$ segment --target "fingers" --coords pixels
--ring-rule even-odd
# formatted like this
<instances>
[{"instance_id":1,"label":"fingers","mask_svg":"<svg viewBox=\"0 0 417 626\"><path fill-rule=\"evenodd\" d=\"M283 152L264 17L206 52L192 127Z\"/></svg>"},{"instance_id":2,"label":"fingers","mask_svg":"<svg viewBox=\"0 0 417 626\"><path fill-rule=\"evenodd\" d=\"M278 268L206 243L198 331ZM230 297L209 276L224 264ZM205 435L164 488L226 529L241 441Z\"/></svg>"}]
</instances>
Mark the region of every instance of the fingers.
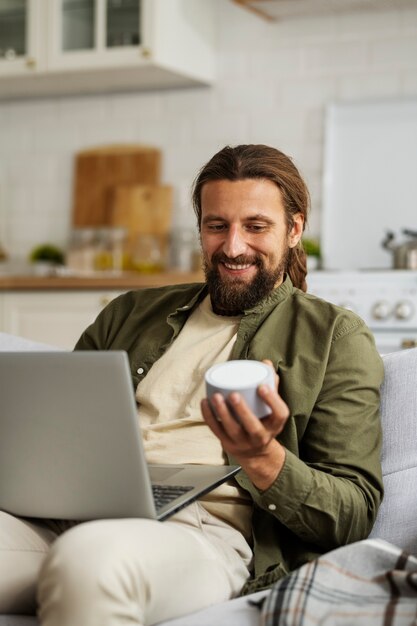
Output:
<instances>
[{"instance_id":1,"label":"fingers","mask_svg":"<svg viewBox=\"0 0 417 626\"><path fill-rule=\"evenodd\" d=\"M229 398L229 400L235 412L239 419L239 426L245 433L247 440L250 441L251 447L253 451L259 450L268 444L272 437L275 437L277 433L275 429L265 428L266 425L263 419L259 419L254 415L241 395L237 393L232 393Z\"/></svg>"},{"instance_id":2,"label":"fingers","mask_svg":"<svg viewBox=\"0 0 417 626\"><path fill-rule=\"evenodd\" d=\"M252 412L246 403L243 397L236 393L230 395L229 399L233 407L234 411L238 417L241 425L251 437L257 440L264 437L268 438L275 437L282 432L290 413L289 408L276 391L266 385L262 385L257 391L263 401L271 408L271 414L266 417L259 419Z\"/></svg>"},{"instance_id":3,"label":"fingers","mask_svg":"<svg viewBox=\"0 0 417 626\"><path fill-rule=\"evenodd\" d=\"M231 393L226 400L220 393L214 394L210 401L204 399L201 404L201 408L204 419L212 431L220 440L224 449L231 454L240 456L241 459L255 456L270 448L271 441L275 439L282 431L289 416L290 412L288 407L278 392L278 376L276 375L276 388L273 389L267 385L261 385L258 389L258 394L265 404L271 408L271 414L264 418L260 419L254 415L242 395L236 392ZM269 366L273 367L271 360L262 361Z\"/></svg>"},{"instance_id":4,"label":"fingers","mask_svg":"<svg viewBox=\"0 0 417 626\"><path fill-rule=\"evenodd\" d=\"M242 395L236 392L231 393L226 400L220 393L214 394L209 401L205 398L201 403L201 408L204 419L211 430L220 441L225 452L229 454L239 463L253 483L260 489L265 490L273 483L283 466L285 458L285 450L276 438L281 433L290 414L289 408L279 394L278 389L279 379L276 374L275 379L276 387L273 389L266 385L261 385L257 390L260 397L271 410L271 414L267 417L260 419L254 415ZM274 368L271 360L265 360L264 363Z\"/></svg>"},{"instance_id":5,"label":"fingers","mask_svg":"<svg viewBox=\"0 0 417 626\"><path fill-rule=\"evenodd\" d=\"M271 416L261 419L255 416L241 395L235 392L229 395L227 403L221 394L215 393L211 400L214 412L206 398L202 403L202 412L205 420L212 430L225 444L227 440L236 443L240 441L245 444L249 439L255 447L262 445L281 432L289 415L289 408L276 391L263 384L258 391L262 399L272 410Z\"/></svg>"},{"instance_id":6,"label":"fingers","mask_svg":"<svg viewBox=\"0 0 417 626\"><path fill-rule=\"evenodd\" d=\"M224 434L221 424L214 414L207 399L203 399L201 402L201 409L204 419L211 429L216 436L220 439L222 439Z\"/></svg>"},{"instance_id":7,"label":"fingers","mask_svg":"<svg viewBox=\"0 0 417 626\"><path fill-rule=\"evenodd\" d=\"M214 413L207 399L203 400L201 405L203 416L205 420L215 435L216 435L224 442L227 440L234 441L240 437L242 433L242 428L238 420L231 412L225 400L221 394L217 393L212 397L211 402L216 413Z\"/></svg>"},{"instance_id":8,"label":"fingers","mask_svg":"<svg viewBox=\"0 0 417 626\"><path fill-rule=\"evenodd\" d=\"M265 403L271 408L272 414L279 421L284 423L288 418L290 414L289 407L282 398L277 391L273 390L267 385L261 385L258 389L258 394Z\"/></svg>"}]
</instances>

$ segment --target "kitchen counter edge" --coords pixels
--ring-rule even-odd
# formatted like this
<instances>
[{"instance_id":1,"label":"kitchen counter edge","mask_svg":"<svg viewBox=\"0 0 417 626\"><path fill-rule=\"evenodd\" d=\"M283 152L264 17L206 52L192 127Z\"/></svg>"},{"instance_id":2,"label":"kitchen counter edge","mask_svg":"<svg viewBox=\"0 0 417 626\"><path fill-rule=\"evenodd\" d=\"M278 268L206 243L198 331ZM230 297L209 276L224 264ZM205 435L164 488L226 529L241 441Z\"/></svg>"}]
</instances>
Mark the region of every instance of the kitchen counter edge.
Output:
<instances>
[{"instance_id":1,"label":"kitchen counter edge","mask_svg":"<svg viewBox=\"0 0 417 626\"><path fill-rule=\"evenodd\" d=\"M106 275L102 274L83 276L56 276L0 275L0 291L10 291L75 290L117 290L124 289L129 290L144 287L155 287L175 284L199 282L204 282L204 275L201 271L193 272L173 272L168 272L149 274L132 273L128 272L116 275Z\"/></svg>"}]
</instances>

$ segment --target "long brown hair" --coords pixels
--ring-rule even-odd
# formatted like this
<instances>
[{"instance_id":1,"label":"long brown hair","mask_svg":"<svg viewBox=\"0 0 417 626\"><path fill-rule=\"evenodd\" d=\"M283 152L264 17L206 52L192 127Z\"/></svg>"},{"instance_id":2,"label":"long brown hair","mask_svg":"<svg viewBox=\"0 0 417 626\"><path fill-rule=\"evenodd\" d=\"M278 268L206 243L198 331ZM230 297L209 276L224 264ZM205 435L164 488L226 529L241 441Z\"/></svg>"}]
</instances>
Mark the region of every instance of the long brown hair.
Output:
<instances>
[{"instance_id":1,"label":"long brown hair","mask_svg":"<svg viewBox=\"0 0 417 626\"><path fill-rule=\"evenodd\" d=\"M201 194L203 186L209 181L224 180L236 181L246 179L268 179L277 185L282 194L288 231L289 233L294 225L293 216L297 213L301 213L304 218L304 228L306 224L310 203L310 198L308 189L298 170L290 158L275 148L264 145L249 144L234 147L226 146L212 157L200 170L193 184L192 197L193 205L197 218L199 230L201 226ZM290 248L286 270L295 286L306 292L306 283L305 279L307 272L305 253L301 241L294 248Z\"/></svg>"}]
</instances>

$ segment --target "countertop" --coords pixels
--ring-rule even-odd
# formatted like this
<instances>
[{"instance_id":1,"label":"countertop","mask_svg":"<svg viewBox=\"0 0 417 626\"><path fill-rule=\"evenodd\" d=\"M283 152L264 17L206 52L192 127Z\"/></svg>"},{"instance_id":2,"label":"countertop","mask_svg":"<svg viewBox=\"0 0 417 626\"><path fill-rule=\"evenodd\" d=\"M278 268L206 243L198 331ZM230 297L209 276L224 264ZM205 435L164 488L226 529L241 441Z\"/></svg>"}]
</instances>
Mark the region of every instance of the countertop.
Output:
<instances>
[{"instance_id":1,"label":"countertop","mask_svg":"<svg viewBox=\"0 0 417 626\"><path fill-rule=\"evenodd\" d=\"M93 274L83 275L70 274L66 275L41 276L33 274L16 274L0 273L0 291L59 290L126 290L144 287L161 286L173 284L199 282L205 281L202 271L192 272L171 271L149 274L134 272L126 272L115 274L104 272L97 272Z\"/></svg>"}]
</instances>

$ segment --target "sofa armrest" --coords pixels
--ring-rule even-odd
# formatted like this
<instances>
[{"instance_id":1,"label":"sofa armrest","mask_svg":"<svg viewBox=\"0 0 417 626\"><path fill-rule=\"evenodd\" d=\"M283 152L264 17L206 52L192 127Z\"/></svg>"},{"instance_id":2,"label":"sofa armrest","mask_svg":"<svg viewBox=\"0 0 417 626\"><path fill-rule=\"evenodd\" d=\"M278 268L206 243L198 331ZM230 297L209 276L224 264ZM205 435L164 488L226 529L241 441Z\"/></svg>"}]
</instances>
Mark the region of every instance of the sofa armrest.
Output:
<instances>
[{"instance_id":1,"label":"sofa armrest","mask_svg":"<svg viewBox=\"0 0 417 626\"><path fill-rule=\"evenodd\" d=\"M381 389L381 416L383 435L382 466L385 495L373 529L370 538L381 538L413 554L417 554L417 497L416 493L417 473L417 348L384 355L383 359L385 372L384 382Z\"/></svg>"},{"instance_id":2,"label":"sofa armrest","mask_svg":"<svg viewBox=\"0 0 417 626\"><path fill-rule=\"evenodd\" d=\"M2 332L0 332L0 351L4 352L25 351L49 351L60 350L57 347L35 341L18 336Z\"/></svg>"}]
</instances>

